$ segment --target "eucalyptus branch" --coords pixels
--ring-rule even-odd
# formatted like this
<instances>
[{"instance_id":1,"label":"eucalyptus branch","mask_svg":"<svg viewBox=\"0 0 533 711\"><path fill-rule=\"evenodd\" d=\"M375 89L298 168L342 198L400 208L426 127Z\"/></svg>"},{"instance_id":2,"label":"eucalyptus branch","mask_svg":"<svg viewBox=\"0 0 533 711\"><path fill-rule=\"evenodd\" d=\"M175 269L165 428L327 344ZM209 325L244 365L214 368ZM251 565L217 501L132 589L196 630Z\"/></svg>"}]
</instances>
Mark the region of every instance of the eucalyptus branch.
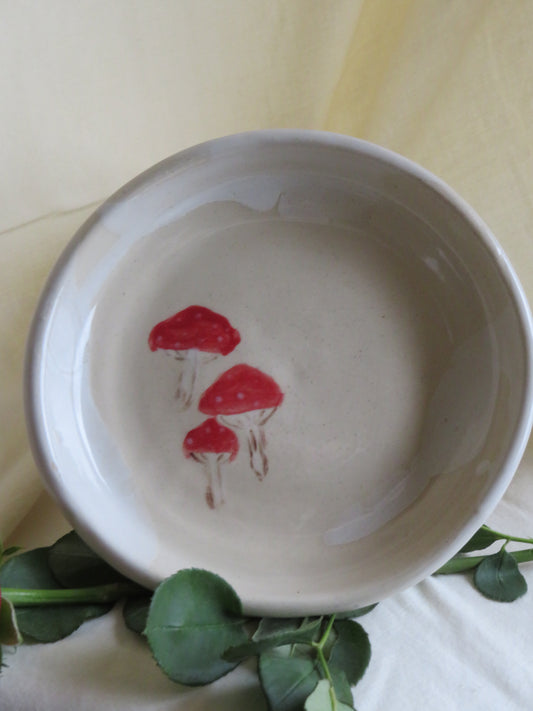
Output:
<instances>
[{"instance_id":1,"label":"eucalyptus branch","mask_svg":"<svg viewBox=\"0 0 533 711\"><path fill-rule=\"evenodd\" d=\"M163 581L154 593L119 575L86 546L76 534L70 533L51 546L16 555L17 549L0 547L0 656L2 644L18 644L24 639L51 642L65 637L87 620L106 613L112 603L125 599L122 615L129 629L143 634L159 667L172 681L193 686L208 684L226 674L246 658L258 657L259 679L270 708L304 708L310 710L350 711L353 707L351 691L363 675L370 661L371 649L367 633L353 618L369 612L375 605L335 616L294 619L260 619L251 637L250 619L243 614L241 601L233 588L219 576L204 570L194 569L181 570ZM460 551L434 574L452 574L473 571L473 584L486 597L502 602L512 602L526 593L528 584L518 569L518 564L533 561L533 539L505 534L483 525ZM530 545L525 549L509 552L505 549L510 542ZM477 554L499 542L500 550L495 553Z\"/></svg>"},{"instance_id":2,"label":"eucalyptus branch","mask_svg":"<svg viewBox=\"0 0 533 711\"><path fill-rule=\"evenodd\" d=\"M508 542L512 542L523 543L533 545L533 538L519 537L499 532L485 525L481 528L486 531L492 534L497 538Z\"/></svg>"},{"instance_id":3,"label":"eucalyptus branch","mask_svg":"<svg viewBox=\"0 0 533 711\"><path fill-rule=\"evenodd\" d=\"M99 604L115 602L123 598L141 595L147 591L134 583L125 582L78 588L40 589L2 588L1 592L2 598L10 601L12 605L19 607L72 604Z\"/></svg>"},{"instance_id":4,"label":"eucalyptus branch","mask_svg":"<svg viewBox=\"0 0 533 711\"><path fill-rule=\"evenodd\" d=\"M435 573L435 575L461 573L475 568L484 560L490 557L490 554L478 556L468 556L458 555L454 557L438 570ZM517 563L521 563L533 561L533 548L523 550L510 552L510 555L514 558Z\"/></svg>"}]
</instances>

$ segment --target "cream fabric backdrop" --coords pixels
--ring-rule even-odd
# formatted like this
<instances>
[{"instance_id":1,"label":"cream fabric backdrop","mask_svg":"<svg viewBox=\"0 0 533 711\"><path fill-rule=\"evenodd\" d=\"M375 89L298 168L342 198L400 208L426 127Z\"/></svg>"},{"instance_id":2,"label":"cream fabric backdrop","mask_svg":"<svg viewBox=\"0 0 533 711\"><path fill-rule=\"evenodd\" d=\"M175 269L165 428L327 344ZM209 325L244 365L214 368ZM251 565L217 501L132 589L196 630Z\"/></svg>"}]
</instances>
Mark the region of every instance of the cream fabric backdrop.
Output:
<instances>
[{"instance_id":1,"label":"cream fabric backdrop","mask_svg":"<svg viewBox=\"0 0 533 711\"><path fill-rule=\"evenodd\" d=\"M419 162L443 178L475 207L500 239L533 302L533 198L532 122L533 116L533 2L529 0L281 0L102 0L0 0L0 385L0 532L27 547L49 543L69 526L44 492L28 449L23 416L21 380L25 337L41 287L61 249L96 205L128 179L165 156L204 139L248 129L276 127L318 128L352 134L387 146ZM380 605L364 622L374 646L374 661L355 694L359 710L451 709L524 711L531 707L533 644L527 630L533 610L533 592L512 606L500 605L482 599L464 578L433 579ZM251 670L243 669L206 690L182 690L166 681L149 662L145 647L123 630L117 616L99 619L60 644L19 648L0 681L0 709L27 711L135 707L145 709L265 708ZM533 534L533 453L529 448L515 480L491 522L518 535ZM533 587L533 568L525 572Z\"/></svg>"}]
</instances>

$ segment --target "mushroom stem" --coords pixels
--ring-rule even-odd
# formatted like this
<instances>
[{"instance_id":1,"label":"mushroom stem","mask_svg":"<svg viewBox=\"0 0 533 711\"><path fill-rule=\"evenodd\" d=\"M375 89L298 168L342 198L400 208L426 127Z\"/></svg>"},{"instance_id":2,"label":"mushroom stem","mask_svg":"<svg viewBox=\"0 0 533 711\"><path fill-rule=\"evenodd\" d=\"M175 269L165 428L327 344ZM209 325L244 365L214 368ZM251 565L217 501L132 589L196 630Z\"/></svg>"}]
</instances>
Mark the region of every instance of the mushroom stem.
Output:
<instances>
[{"instance_id":1,"label":"mushroom stem","mask_svg":"<svg viewBox=\"0 0 533 711\"><path fill-rule=\"evenodd\" d=\"M261 482L268 473L268 461L265 450L266 443L266 439L263 428L258 424L250 423L248 431L248 443L250 458L250 466Z\"/></svg>"},{"instance_id":2,"label":"mushroom stem","mask_svg":"<svg viewBox=\"0 0 533 711\"><path fill-rule=\"evenodd\" d=\"M217 508L224 503L224 498L222 484L222 479L220 465L226 457L224 453L218 454L208 453L203 461L204 470L206 474L208 483L207 485L205 498L208 505L211 509Z\"/></svg>"},{"instance_id":3,"label":"mushroom stem","mask_svg":"<svg viewBox=\"0 0 533 711\"><path fill-rule=\"evenodd\" d=\"M178 402L179 408L182 411L186 409L191 405L197 373L199 361L199 353L197 349L191 349L186 351L184 356L180 359L183 361L179 377L177 390L175 395Z\"/></svg>"}]
</instances>

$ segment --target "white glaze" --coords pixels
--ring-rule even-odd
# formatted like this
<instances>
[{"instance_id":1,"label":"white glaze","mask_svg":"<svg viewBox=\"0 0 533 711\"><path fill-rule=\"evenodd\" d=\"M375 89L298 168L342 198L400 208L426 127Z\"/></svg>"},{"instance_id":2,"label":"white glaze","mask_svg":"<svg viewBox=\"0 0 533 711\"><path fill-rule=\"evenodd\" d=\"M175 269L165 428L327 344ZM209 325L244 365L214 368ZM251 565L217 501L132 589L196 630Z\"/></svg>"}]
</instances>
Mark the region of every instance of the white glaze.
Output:
<instances>
[{"instance_id":1,"label":"white glaze","mask_svg":"<svg viewBox=\"0 0 533 711\"><path fill-rule=\"evenodd\" d=\"M35 446L49 484L85 537L114 563L143 582L153 584L180 567L193 565L215 570L235 585L249 611L286 615L349 608L377 600L431 572L463 543L497 502L516 467L531 424L529 316L516 280L494 240L471 212L427 174L397 158L358 141L319 134L273 133L224 140L200 147L158 167L108 204L84 232L51 282L39 314L29 389ZM275 378L285 399L265 426L270 473L261 482L251 473L242 432L239 457L222 468L225 503L214 511L206 506L200 465L182 453L183 436L205 419L196 406L199 395L221 372L238 363L249 363ZM181 413L174 398L179 362L147 347L148 332L157 322L194 303L224 314L241 334L241 343L228 355L204 364L198 373L196 403Z\"/></svg>"}]
</instances>

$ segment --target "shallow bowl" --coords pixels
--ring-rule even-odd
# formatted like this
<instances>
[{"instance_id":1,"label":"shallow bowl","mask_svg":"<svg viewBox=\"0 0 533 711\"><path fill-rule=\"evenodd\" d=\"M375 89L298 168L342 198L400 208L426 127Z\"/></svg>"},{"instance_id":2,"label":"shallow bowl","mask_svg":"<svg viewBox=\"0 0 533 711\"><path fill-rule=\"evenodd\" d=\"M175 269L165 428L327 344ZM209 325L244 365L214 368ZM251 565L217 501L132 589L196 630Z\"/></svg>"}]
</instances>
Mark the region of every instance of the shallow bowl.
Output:
<instances>
[{"instance_id":1,"label":"shallow bowl","mask_svg":"<svg viewBox=\"0 0 533 711\"><path fill-rule=\"evenodd\" d=\"M303 615L353 609L382 599L430 575L459 549L492 512L518 467L531 427L531 319L522 290L500 246L474 211L437 178L400 156L354 138L318 132L263 131L222 138L186 150L149 169L112 196L78 231L55 267L42 296L29 339L26 375L27 418L34 454L47 485L80 535L113 566L151 588L179 568L198 567L216 571L235 587L248 614Z\"/></svg>"}]
</instances>

